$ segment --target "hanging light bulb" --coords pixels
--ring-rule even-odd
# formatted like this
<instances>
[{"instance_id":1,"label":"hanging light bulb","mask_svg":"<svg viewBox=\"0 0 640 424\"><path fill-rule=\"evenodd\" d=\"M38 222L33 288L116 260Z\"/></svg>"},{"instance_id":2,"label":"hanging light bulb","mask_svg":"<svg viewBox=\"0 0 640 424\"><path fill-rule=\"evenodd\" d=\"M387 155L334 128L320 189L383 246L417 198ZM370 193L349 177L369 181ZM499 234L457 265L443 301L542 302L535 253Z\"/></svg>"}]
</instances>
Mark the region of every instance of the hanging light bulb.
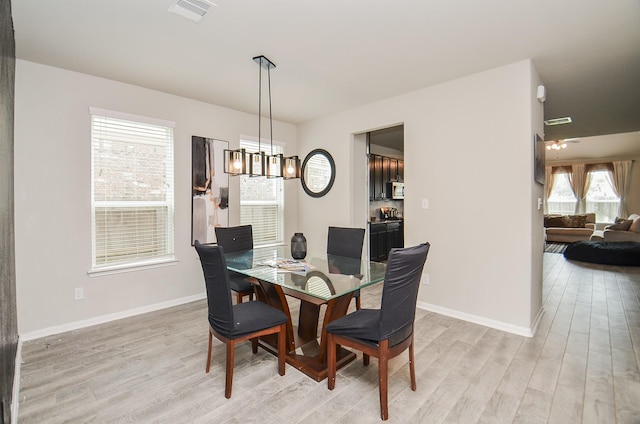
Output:
<instances>
[{"instance_id":1,"label":"hanging light bulb","mask_svg":"<svg viewBox=\"0 0 640 424\"><path fill-rule=\"evenodd\" d=\"M559 150L567 148L567 144L565 140L553 140L555 141L551 141L546 144L546 149L549 150Z\"/></svg>"},{"instance_id":2,"label":"hanging light bulb","mask_svg":"<svg viewBox=\"0 0 640 424\"><path fill-rule=\"evenodd\" d=\"M244 148L234 150L224 149L224 172L230 174L231 176L235 176L247 174L249 160L249 156L246 152Z\"/></svg>"},{"instance_id":3,"label":"hanging light bulb","mask_svg":"<svg viewBox=\"0 0 640 424\"><path fill-rule=\"evenodd\" d=\"M293 179L300 178L301 174L300 160L299 160L298 156L292 156L284 158L282 173L284 179Z\"/></svg>"}]
</instances>

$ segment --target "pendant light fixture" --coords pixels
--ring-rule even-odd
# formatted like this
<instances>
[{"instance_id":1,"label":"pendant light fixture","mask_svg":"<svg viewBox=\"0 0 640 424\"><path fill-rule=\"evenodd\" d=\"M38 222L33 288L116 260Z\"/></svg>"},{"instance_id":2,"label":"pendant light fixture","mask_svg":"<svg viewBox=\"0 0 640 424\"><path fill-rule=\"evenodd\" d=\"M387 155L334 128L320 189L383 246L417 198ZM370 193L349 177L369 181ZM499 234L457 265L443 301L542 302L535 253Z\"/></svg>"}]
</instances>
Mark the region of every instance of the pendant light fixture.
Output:
<instances>
[{"instance_id":1,"label":"pendant light fixture","mask_svg":"<svg viewBox=\"0 0 640 424\"><path fill-rule=\"evenodd\" d=\"M282 176L277 172L274 173L273 161L278 161L278 156L273 156L273 142L272 119L271 96L270 69L275 68L275 64L263 55L259 56L253 57L253 61L259 65L259 92L258 101L259 105L258 110L258 151L257 156L254 160L256 165L256 170L260 171L260 176L264 176L272 178ZM271 150L269 155L266 155L261 149L262 131L261 133L262 111L262 69L267 69L268 83L269 117L270 127L270 132ZM258 175L257 171L255 175Z\"/></svg>"},{"instance_id":2,"label":"pendant light fixture","mask_svg":"<svg viewBox=\"0 0 640 424\"><path fill-rule=\"evenodd\" d=\"M258 152L252 153L248 153L244 149L228 150L224 149L225 157L224 172L233 176L238 175L263 176L270 178L276 178L293 179L300 178L301 174L301 168L299 156L284 157L283 154L273 154L273 128L271 92L270 69L277 67L273 62L263 55L259 56L253 57L253 61L259 65L258 128ZM267 69L268 83L269 117L270 137L270 154L267 155L261 148L261 144L262 134L261 130L262 114L262 69Z\"/></svg>"}]
</instances>

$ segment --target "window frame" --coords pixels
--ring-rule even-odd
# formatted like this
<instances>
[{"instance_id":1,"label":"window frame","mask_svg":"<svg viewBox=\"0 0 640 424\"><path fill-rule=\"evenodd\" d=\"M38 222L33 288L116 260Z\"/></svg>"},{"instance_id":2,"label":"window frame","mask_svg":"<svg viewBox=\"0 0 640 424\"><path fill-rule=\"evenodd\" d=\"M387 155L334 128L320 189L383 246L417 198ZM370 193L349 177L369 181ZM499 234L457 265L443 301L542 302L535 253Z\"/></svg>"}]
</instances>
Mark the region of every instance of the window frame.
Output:
<instances>
[{"instance_id":1,"label":"window frame","mask_svg":"<svg viewBox=\"0 0 640 424\"><path fill-rule=\"evenodd\" d=\"M177 262L175 255L175 143L174 132L175 122L98 108L90 107L91 175L90 179L91 193L90 201L91 205L91 269L87 272L89 276L105 275L173 265ZM93 132L97 129L94 125L94 119L111 120L113 125L118 121L127 121L144 126L150 125L164 128L167 132L167 138L162 139L165 159L165 183L170 186L163 191L164 199L158 200L145 199L123 200L105 200L96 198L96 186L94 166L98 166L96 162L97 150L96 139L99 135ZM97 208L107 208L117 212L139 207L143 210L160 207L166 210L161 217L166 221L157 228L165 228L161 231L163 252L153 255L136 255L129 251L131 258L100 264L97 259L97 237L96 218ZM128 142L137 143L141 145L149 144L148 140L142 140L133 141L129 139ZM134 250L139 245L135 243L127 247ZM157 247L155 241L152 246Z\"/></svg>"}]
</instances>

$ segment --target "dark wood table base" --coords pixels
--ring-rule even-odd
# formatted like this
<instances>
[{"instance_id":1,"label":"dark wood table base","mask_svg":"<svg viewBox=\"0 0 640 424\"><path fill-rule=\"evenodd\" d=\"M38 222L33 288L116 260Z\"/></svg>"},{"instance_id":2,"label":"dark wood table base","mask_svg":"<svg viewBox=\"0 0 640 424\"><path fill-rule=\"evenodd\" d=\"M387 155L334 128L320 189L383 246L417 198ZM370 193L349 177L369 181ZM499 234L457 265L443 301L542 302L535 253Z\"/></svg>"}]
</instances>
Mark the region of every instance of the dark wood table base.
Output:
<instances>
[{"instance_id":1,"label":"dark wood table base","mask_svg":"<svg viewBox=\"0 0 640 424\"><path fill-rule=\"evenodd\" d=\"M257 299L283 311L288 317L286 341L287 345L287 355L286 362L315 380L320 382L328 376L327 362L327 342L326 325L336 319L345 315L353 295L353 292L326 302L314 297L267 282L259 281L257 292ZM297 331L294 332L291 314L286 298L287 294L301 300ZM357 358L356 354L339 346L337 352L337 370ZM261 337L259 345L272 354L277 355L276 339L272 337ZM320 340L318 341L318 329L320 309L323 304L327 305L320 334Z\"/></svg>"}]
</instances>

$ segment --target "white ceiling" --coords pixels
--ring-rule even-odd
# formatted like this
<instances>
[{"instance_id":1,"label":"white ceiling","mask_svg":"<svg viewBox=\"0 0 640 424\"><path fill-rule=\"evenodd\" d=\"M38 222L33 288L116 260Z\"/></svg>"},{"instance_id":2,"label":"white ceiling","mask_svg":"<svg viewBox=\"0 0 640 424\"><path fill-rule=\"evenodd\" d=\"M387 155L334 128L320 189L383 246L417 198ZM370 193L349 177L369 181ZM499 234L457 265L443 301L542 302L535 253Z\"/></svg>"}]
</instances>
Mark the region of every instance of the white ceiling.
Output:
<instances>
[{"instance_id":1,"label":"white ceiling","mask_svg":"<svg viewBox=\"0 0 640 424\"><path fill-rule=\"evenodd\" d=\"M545 127L546 139L640 131L640 2L636 0L394 0L216 0L217 5L198 24L167 11L172 0L13 0L12 7L18 58L125 82L256 114L259 67L251 58L264 53L278 67L271 71L274 118L292 123L299 123L488 69L531 58L546 87L545 119L571 115L575 123L559 127ZM497 126L486 131L501 131Z\"/></svg>"}]
</instances>

